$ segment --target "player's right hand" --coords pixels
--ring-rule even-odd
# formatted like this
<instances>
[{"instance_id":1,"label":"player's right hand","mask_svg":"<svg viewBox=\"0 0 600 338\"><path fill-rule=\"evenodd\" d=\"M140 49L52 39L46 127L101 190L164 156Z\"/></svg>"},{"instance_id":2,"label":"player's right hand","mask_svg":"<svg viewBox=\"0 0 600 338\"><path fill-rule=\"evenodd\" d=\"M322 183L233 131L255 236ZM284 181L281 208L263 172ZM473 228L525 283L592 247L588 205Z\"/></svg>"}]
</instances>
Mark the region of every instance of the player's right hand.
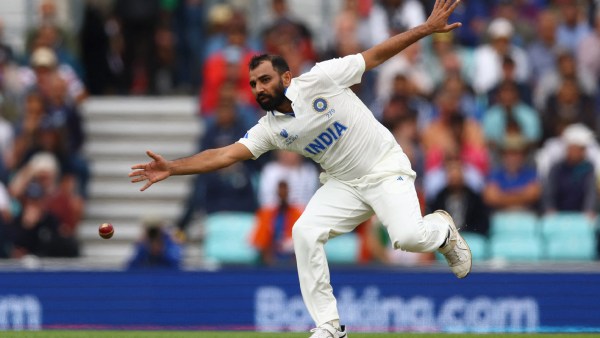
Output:
<instances>
[{"instance_id":1,"label":"player's right hand","mask_svg":"<svg viewBox=\"0 0 600 338\"><path fill-rule=\"evenodd\" d=\"M436 0L433 10L426 22L426 25L431 28L432 31L436 33L442 33L451 31L461 26L461 23L457 22L457 23L448 24L448 18L459 4L461 0Z\"/></svg>"},{"instance_id":2,"label":"player's right hand","mask_svg":"<svg viewBox=\"0 0 600 338\"><path fill-rule=\"evenodd\" d=\"M152 161L144 164L137 164L131 167L132 171L127 175L132 178L130 182L134 183L146 181L145 185L139 191L143 191L150 187L153 184L168 178L171 174L169 167L169 162L161 156L156 154L149 150L146 152L149 157L153 159Z\"/></svg>"}]
</instances>

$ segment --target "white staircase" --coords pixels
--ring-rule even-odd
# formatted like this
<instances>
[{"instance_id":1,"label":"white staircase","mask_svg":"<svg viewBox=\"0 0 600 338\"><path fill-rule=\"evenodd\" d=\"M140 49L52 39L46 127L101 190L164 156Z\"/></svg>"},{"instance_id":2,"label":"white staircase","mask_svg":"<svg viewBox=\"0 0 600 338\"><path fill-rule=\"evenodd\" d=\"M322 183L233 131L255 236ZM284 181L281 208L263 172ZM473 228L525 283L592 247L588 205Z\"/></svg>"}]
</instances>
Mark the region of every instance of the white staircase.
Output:
<instances>
[{"instance_id":1,"label":"white staircase","mask_svg":"<svg viewBox=\"0 0 600 338\"><path fill-rule=\"evenodd\" d=\"M124 264L132 253L133 245L142 233L142 221L148 217L159 217L170 223L174 222L183 210L185 200L191 187L191 176L174 177L153 186L144 192L140 192L141 183L135 184L131 183L128 174L132 165L149 161L144 151L151 150L169 159L192 155L196 150L198 137L202 128L200 120L196 117L196 99L185 97L153 98L109 97L107 98L92 98L86 101L82 108L87 136L85 151L90 164L92 176L84 221L79 225L79 235L82 245L82 255L117 264ZM111 222L115 228L115 236L108 241L98 237L98 226L105 222Z\"/></svg>"}]
</instances>

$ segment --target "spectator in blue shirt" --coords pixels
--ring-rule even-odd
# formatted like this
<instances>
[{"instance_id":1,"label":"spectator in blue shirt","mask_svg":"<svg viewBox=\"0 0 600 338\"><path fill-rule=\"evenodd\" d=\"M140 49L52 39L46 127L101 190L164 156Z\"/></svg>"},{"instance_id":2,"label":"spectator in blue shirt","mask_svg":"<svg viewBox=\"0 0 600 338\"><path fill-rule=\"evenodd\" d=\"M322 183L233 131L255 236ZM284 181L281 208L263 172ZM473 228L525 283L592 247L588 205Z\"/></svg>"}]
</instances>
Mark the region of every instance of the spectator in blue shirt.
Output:
<instances>
[{"instance_id":1,"label":"spectator in blue shirt","mask_svg":"<svg viewBox=\"0 0 600 338\"><path fill-rule=\"evenodd\" d=\"M502 144L501 165L493 169L483 193L484 202L490 207L496 210L510 210L519 209L534 210L541 194L541 186L535 168L527 164L528 144L526 140L520 135L516 134L510 134Z\"/></svg>"},{"instance_id":2,"label":"spectator in blue shirt","mask_svg":"<svg viewBox=\"0 0 600 338\"><path fill-rule=\"evenodd\" d=\"M164 229L162 221L158 220L147 220L144 225L145 229L145 236L137 243L133 256L128 264L129 269L167 268L170 269L179 269L183 258L181 245L175 241L168 232Z\"/></svg>"}]
</instances>

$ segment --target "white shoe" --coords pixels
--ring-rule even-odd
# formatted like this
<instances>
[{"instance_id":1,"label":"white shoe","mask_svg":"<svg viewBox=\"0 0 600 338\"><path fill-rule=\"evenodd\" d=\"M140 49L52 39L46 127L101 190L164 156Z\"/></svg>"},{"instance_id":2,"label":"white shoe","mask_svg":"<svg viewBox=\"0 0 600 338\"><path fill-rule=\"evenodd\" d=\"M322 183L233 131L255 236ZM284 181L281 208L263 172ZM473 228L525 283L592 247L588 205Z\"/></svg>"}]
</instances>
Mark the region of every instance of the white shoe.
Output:
<instances>
[{"instance_id":1,"label":"white shoe","mask_svg":"<svg viewBox=\"0 0 600 338\"><path fill-rule=\"evenodd\" d=\"M344 325L341 325L341 330L339 330L332 325L327 323L311 330L313 334L308 338L348 338Z\"/></svg>"},{"instance_id":2,"label":"white shoe","mask_svg":"<svg viewBox=\"0 0 600 338\"><path fill-rule=\"evenodd\" d=\"M448 222L450 230L450 235L447 243L437 251L443 254L452 272L459 278L464 278L470 273L472 265L472 258L471 251L469 247L458 231L451 216L445 210L436 210L435 213L441 216Z\"/></svg>"}]
</instances>

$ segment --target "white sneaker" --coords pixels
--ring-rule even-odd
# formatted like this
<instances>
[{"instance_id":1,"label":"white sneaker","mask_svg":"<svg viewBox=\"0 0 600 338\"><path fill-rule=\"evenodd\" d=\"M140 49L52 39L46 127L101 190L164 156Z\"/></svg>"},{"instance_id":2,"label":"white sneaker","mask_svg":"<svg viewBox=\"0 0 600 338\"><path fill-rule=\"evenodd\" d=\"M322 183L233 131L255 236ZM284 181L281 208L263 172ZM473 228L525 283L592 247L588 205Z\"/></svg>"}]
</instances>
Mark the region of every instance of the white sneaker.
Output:
<instances>
[{"instance_id":1,"label":"white sneaker","mask_svg":"<svg viewBox=\"0 0 600 338\"><path fill-rule=\"evenodd\" d=\"M450 234L449 239L445 246L441 247L438 251L443 254L452 272L459 278L464 278L470 273L472 265L472 258L471 251L469 247L458 231L451 216L445 210L436 210L435 212L449 222Z\"/></svg>"},{"instance_id":2,"label":"white sneaker","mask_svg":"<svg viewBox=\"0 0 600 338\"><path fill-rule=\"evenodd\" d=\"M308 338L348 338L344 325L341 325L341 330L336 329L333 325L327 323L311 330L313 334Z\"/></svg>"}]
</instances>

